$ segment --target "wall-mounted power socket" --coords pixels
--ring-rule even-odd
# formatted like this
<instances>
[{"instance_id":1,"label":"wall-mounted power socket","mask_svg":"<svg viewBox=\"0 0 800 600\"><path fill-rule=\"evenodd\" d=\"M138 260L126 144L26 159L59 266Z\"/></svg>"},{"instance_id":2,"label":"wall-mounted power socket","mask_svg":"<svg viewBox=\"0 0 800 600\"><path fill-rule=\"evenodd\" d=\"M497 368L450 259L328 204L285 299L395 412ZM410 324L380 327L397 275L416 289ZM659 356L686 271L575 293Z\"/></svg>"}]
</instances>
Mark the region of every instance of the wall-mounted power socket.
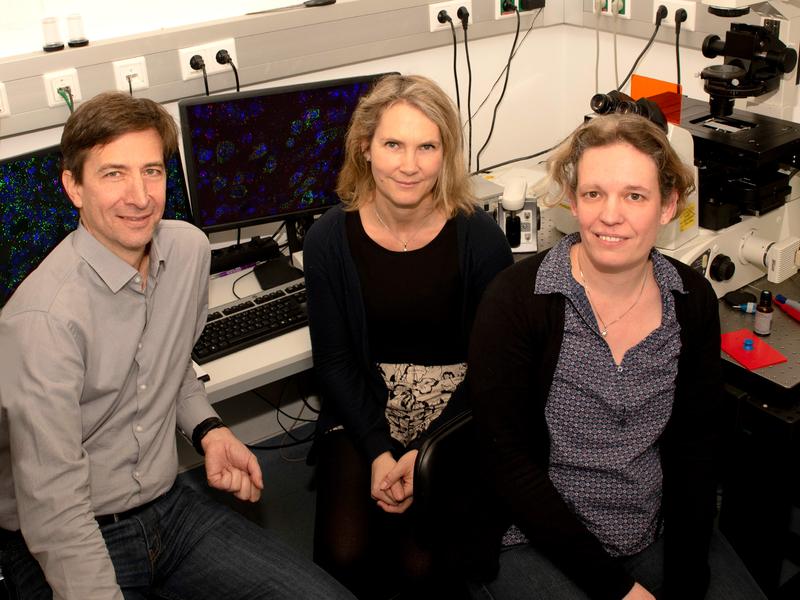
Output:
<instances>
[{"instance_id":1,"label":"wall-mounted power socket","mask_svg":"<svg viewBox=\"0 0 800 600\"><path fill-rule=\"evenodd\" d=\"M11 114L6 88L4 83L0 82L0 118L10 116Z\"/></svg>"},{"instance_id":2,"label":"wall-mounted power socket","mask_svg":"<svg viewBox=\"0 0 800 600\"><path fill-rule=\"evenodd\" d=\"M230 65L226 64L219 64L216 60L216 55L219 50L226 50L237 69L239 65L236 52L235 41L232 37L220 40L178 50L182 80L194 79L202 76L202 70L194 70L190 65L191 58L196 54L201 56L204 61L207 75L232 71Z\"/></svg>"},{"instance_id":3,"label":"wall-mounted power socket","mask_svg":"<svg viewBox=\"0 0 800 600\"><path fill-rule=\"evenodd\" d=\"M695 29L697 6L696 2L684 0L654 0L652 11L652 22L655 23L657 10L660 5L666 6L668 12L667 16L661 22L661 26L675 27L675 15L677 10L683 8L687 14L687 19L681 25L682 30L694 31Z\"/></svg>"},{"instance_id":4,"label":"wall-mounted power socket","mask_svg":"<svg viewBox=\"0 0 800 600\"><path fill-rule=\"evenodd\" d=\"M69 90L73 103L79 102L82 98L76 69L72 68L59 71L46 73L42 75L49 108L67 104L65 100L59 93L59 89L69 88Z\"/></svg>"},{"instance_id":5,"label":"wall-mounted power socket","mask_svg":"<svg viewBox=\"0 0 800 600\"><path fill-rule=\"evenodd\" d=\"M616 15L619 18L631 19L632 3L633 0L592 0L593 13L599 12L603 15L608 16L612 16Z\"/></svg>"},{"instance_id":6,"label":"wall-mounted power socket","mask_svg":"<svg viewBox=\"0 0 800 600\"><path fill-rule=\"evenodd\" d=\"M431 32L447 29L451 29L449 22L439 23L438 16L440 11L445 10L451 18L456 29L463 27L457 15L459 7L464 7L469 11L470 15L468 21L469 26L473 23L471 0L457 0L455 1L441 2L429 5L429 27Z\"/></svg>"},{"instance_id":7,"label":"wall-mounted power socket","mask_svg":"<svg viewBox=\"0 0 800 600\"><path fill-rule=\"evenodd\" d=\"M145 57L141 56L139 57L112 62L112 66L114 73L116 88L117 90L126 92L147 89L149 86L149 81Z\"/></svg>"},{"instance_id":8,"label":"wall-mounted power socket","mask_svg":"<svg viewBox=\"0 0 800 600\"><path fill-rule=\"evenodd\" d=\"M519 8L518 0L495 0L495 12L494 16L495 20L504 18L513 17L516 13L515 9L505 10L503 9L510 4L517 8Z\"/></svg>"}]
</instances>

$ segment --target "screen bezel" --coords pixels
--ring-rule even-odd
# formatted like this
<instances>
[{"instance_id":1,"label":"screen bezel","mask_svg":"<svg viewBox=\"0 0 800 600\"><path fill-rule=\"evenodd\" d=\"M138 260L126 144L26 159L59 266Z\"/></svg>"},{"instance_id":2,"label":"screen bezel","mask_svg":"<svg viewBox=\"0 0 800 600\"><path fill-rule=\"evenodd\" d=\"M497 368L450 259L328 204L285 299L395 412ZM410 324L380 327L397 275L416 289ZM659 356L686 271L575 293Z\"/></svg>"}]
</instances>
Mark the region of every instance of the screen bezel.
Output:
<instances>
[{"instance_id":1,"label":"screen bezel","mask_svg":"<svg viewBox=\"0 0 800 600\"><path fill-rule=\"evenodd\" d=\"M334 205L292 211L288 213L247 218L220 224L206 225L201 222L199 200L195 191L198 177L194 150L192 143L188 112L190 107L206 104L215 104L256 97L266 97L299 92L307 90L321 89L360 83L369 83L371 88L380 79L393 73L389 71L373 74L302 83L297 84L207 96L194 97L182 100L178 103L185 161L184 169L189 192L189 198L196 226L207 234L276 222L295 220L324 212Z\"/></svg>"}]
</instances>

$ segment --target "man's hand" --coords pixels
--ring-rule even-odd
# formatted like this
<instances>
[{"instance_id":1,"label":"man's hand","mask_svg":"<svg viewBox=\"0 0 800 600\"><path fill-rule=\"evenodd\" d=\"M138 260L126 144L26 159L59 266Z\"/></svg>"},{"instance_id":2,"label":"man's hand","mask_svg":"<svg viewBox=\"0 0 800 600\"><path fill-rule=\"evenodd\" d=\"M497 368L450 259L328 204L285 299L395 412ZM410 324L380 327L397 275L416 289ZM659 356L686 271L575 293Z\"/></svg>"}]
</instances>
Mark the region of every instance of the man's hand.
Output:
<instances>
[{"instance_id":1,"label":"man's hand","mask_svg":"<svg viewBox=\"0 0 800 600\"><path fill-rule=\"evenodd\" d=\"M254 454L240 441L233 434L229 428L221 427L209 431L200 442L205 453L205 466L209 485L217 489L233 493L238 499L254 502L259 500L263 486L263 479L260 467Z\"/></svg>"},{"instance_id":2,"label":"man's hand","mask_svg":"<svg viewBox=\"0 0 800 600\"><path fill-rule=\"evenodd\" d=\"M655 600L655 597L639 583L635 583L631 590L624 596L622 600Z\"/></svg>"},{"instance_id":3,"label":"man's hand","mask_svg":"<svg viewBox=\"0 0 800 600\"><path fill-rule=\"evenodd\" d=\"M394 467L387 473L380 485L380 489L389 492L396 504L392 505L384 503L378 499L378 504L384 511L392 513L402 513L410 506L413 501L413 486L414 468L418 450L412 450L407 452L396 462Z\"/></svg>"}]
</instances>

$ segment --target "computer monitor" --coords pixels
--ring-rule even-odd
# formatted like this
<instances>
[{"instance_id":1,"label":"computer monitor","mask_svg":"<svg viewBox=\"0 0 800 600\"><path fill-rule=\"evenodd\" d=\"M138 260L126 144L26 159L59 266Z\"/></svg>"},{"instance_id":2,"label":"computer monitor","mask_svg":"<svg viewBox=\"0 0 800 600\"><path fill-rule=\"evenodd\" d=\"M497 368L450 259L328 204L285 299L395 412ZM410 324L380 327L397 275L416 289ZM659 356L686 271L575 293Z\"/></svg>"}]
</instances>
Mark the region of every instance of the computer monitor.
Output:
<instances>
[{"instance_id":1,"label":"computer monitor","mask_svg":"<svg viewBox=\"0 0 800 600\"><path fill-rule=\"evenodd\" d=\"M78 213L62 188L60 176L61 153L57 145L0 161L0 307L4 306L7 300L22 281L68 233L78 227ZM177 153L168 161L167 196L164 218L192 221L180 157Z\"/></svg>"},{"instance_id":2,"label":"computer monitor","mask_svg":"<svg viewBox=\"0 0 800 600\"><path fill-rule=\"evenodd\" d=\"M335 190L337 177L344 158L344 140L351 116L359 100L383 74L373 75L181 100L179 109L191 202L197 226L208 233L276 221L286 221L289 226L298 218L323 211L339 202Z\"/></svg>"}]
</instances>

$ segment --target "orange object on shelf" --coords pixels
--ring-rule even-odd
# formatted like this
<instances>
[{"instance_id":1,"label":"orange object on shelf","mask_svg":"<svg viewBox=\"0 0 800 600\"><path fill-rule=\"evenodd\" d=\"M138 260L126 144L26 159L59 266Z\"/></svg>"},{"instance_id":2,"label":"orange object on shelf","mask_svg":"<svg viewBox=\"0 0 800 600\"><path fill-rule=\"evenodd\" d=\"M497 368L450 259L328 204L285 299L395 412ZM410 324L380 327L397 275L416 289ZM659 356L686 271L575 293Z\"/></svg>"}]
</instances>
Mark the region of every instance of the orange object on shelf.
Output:
<instances>
[{"instance_id":1,"label":"orange object on shelf","mask_svg":"<svg viewBox=\"0 0 800 600\"><path fill-rule=\"evenodd\" d=\"M660 80L638 75L633 75L631 81L631 97L635 100L644 97L656 103L664 114L668 122L679 125L681 121L682 93L682 87L674 83Z\"/></svg>"}]
</instances>

